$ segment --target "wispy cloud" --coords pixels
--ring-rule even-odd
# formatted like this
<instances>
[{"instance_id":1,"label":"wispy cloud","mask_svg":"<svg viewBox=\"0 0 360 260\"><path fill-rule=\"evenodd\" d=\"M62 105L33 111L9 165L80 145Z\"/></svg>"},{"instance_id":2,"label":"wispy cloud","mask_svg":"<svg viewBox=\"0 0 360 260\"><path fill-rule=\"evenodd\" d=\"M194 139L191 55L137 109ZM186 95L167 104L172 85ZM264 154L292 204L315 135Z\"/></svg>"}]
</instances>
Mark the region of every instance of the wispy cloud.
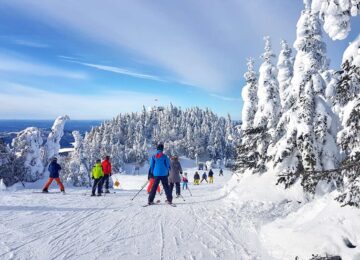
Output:
<instances>
[{"instance_id":1,"label":"wispy cloud","mask_svg":"<svg viewBox=\"0 0 360 260\"><path fill-rule=\"evenodd\" d=\"M154 105L160 102L154 100L162 100L167 103L157 104L155 105L164 105L171 101L176 101L167 96L155 95L141 92L123 91L119 91L103 92L96 95L91 95L85 96L83 95L59 93L43 90L30 86L8 82L0 82L0 118L7 119L21 118L34 119L45 119L54 118L58 115L67 114L74 119L102 119L111 118L121 112L131 112L141 110L143 104L146 107Z\"/></svg>"},{"instance_id":2,"label":"wispy cloud","mask_svg":"<svg viewBox=\"0 0 360 260\"><path fill-rule=\"evenodd\" d=\"M220 95L216 94L210 94L210 96L220 99L224 101L239 102L242 100L239 98L234 98Z\"/></svg>"},{"instance_id":3,"label":"wispy cloud","mask_svg":"<svg viewBox=\"0 0 360 260\"><path fill-rule=\"evenodd\" d=\"M151 75L139 73L134 71L129 70L129 69L112 66L103 65L99 64L87 63L83 62L71 61L72 62L80 64L86 66L98 69L99 70L101 70L115 73L133 77L138 78L153 80L158 81L165 82L165 80L164 80L159 77Z\"/></svg>"},{"instance_id":4,"label":"wispy cloud","mask_svg":"<svg viewBox=\"0 0 360 260\"><path fill-rule=\"evenodd\" d=\"M70 71L55 67L54 66L36 62L37 61L31 61L25 58L21 57L15 57L0 53L0 72L13 73L24 75L31 75L45 77L54 77L76 79L84 79L88 78L87 74L83 72L76 72Z\"/></svg>"},{"instance_id":5,"label":"wispy cloud","mask_svg":"<svg viewBox=\"0 0 360 260\"><path fill-rule=\"evenodd\" d=\"M47 44L41 43L33 41L20 39L17 39L13 40L13 44L14 43L18 45L27 46L25 47L42 48L47 48L50 46Z\"/></svg>"}]
</instances>

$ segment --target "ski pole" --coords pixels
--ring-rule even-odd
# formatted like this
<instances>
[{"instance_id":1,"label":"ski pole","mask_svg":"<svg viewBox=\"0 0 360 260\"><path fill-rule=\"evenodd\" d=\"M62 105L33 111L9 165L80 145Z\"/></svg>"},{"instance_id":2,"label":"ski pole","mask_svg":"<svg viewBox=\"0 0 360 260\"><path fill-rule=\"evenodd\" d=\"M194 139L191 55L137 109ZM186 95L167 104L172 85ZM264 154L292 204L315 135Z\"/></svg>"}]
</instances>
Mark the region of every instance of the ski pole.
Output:
<instances>
[{"instance_id":1,"label":"ski pole","mask_svg":"<svg viewBox=\"0 0 360 260\"><path fill-rule=\"evenodd\" d=\"M135 200L134 199L144 188L148 183L149 181L148 179L146 182L141 188L135 195L131 200Z\"/></svg>"},{"instance_id":2,"label":"ski pole","mask_svg":"<svg viewBox=\"0 0 360 260\"><path fill-rule=\"evenodd\" d=\"M179 194L183 200L184 201L185 201L184 197L180 194Z\"/></svg>"},{"instance_id":3,"label":"ski pole","mask_svg":"<svg viewBox=\"0 0 360 260\"><path fill-rule=\"evenodd\" d=\"M187 185L187 190L188 190L191 196L192 196L192 194L188 186Z\"/></svg>"}]
</instances>

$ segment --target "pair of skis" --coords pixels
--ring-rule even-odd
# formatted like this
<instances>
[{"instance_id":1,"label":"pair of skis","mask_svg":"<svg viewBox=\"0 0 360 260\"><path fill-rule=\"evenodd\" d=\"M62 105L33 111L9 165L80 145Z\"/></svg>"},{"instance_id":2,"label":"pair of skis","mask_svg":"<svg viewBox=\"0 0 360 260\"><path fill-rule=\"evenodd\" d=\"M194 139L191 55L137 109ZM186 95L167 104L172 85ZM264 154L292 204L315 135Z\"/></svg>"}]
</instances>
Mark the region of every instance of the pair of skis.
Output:
<instances>
[{"instance_id":1,"label":"pair of skis","mask_svg":"<svg viewBox=\"0 0 360 260\"><path fill-rule=\"evenodd\" d=\"M155 203L151 204L146 204L141 207L146 207L156 205L165 205L163 204L159 204L162 202L159 200L158 199ZM174 207L176 207L176 205L174 204L165 203L168 205Z\"/></svg>"}]
</instances>

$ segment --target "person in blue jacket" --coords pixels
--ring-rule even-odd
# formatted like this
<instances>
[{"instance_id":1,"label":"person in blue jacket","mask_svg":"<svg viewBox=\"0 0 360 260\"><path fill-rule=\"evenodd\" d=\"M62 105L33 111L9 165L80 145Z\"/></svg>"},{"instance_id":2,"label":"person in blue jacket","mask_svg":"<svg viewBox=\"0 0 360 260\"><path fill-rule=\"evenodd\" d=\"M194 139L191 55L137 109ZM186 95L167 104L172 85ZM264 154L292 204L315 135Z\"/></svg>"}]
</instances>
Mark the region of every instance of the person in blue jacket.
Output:
<instances>
[{"instance_id":1,"label":"person in blue jacket","mask_svg":"<svg viewBox=\"0 0 360 260\"><path fill-rule=\"evenodd\" d=\"M168 176L170 168L170 161L168 157L168 156L163 153L164 148L164 144L158 144L157 149L157 153L153 156L152 157L150 163L150 171L151 171L153 175L155 180L149 195L148 200L148 204L150 205L154 203L154 201L153 203L155 197L157 188L161 180L161 182L167 198L167 203L172 204L172 196L168 182Z\"/></svg>"}]
</instances>

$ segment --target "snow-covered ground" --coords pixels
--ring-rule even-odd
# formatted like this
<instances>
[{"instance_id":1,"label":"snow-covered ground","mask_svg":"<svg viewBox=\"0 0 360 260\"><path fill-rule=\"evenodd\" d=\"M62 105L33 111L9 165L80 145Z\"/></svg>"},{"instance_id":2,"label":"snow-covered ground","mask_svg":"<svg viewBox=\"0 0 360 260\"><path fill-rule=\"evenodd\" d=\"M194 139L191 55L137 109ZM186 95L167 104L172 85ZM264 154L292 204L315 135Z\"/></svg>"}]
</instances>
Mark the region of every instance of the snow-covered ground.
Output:
<instances>
[{"instance_id":1,"label":"snow-covered ground","mask_svg":"<svg viewBox=\"0 0 360 260\"><path fill-rule=\"evenodd\" d=\"M359 248L351 249L346 247L342 239L347 238L354 244L360 242L359 209L342 208L328 196L312 202L307 202L300 188L295 187L287 191L274 185L274 179L271 173L262 176L252 175L236 176L226 169L223 177L218 177L218 170L215 170L215 184L190 185L192 195L187 191L183 191L184 201L180 198L173 200L178 206L158 205L142 208L147 201L147 196L144 190L134 201L130 200L146 180L146 176L117 175L122 186L120 190L102 197L90 197L89 189L67 188L67 195L56 193L48 194L34 193L35 189L20 189L18 185L11 190L0 192L0 259L196 259L294 259L298 256L302 259L309 259L313 253L325 255L325 253L339 254L345 259L360 259ZM189 160L185 165L191 181L195 169ZM31 188L41 187L42 182L37 182ZM57 191L57 186L53 184L51 191ZM166 198L160 195L162 204Z\"/></svg>"}]
</instances>

